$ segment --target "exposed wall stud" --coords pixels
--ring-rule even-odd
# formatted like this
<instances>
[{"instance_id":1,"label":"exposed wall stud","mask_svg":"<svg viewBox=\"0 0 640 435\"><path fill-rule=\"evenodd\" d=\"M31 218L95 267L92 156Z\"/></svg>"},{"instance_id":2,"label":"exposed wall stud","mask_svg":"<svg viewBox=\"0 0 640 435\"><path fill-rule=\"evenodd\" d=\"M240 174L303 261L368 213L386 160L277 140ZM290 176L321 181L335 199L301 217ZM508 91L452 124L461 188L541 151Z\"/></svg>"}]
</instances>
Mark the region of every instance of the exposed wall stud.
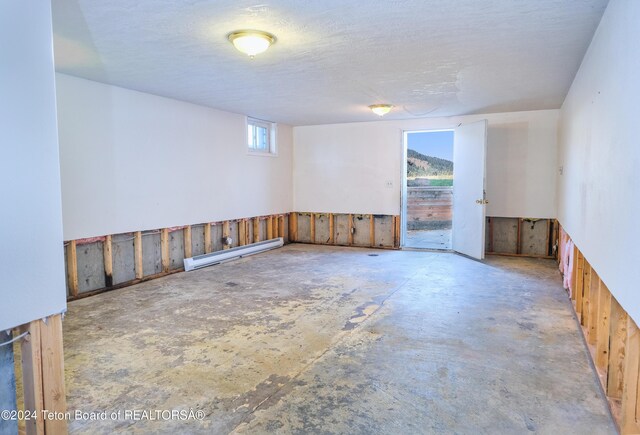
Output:
<instances>
[{"instance_id":1,"label":"exposed wall stud","mask_svg":"<svg viewBox=\"0 0 640 435\"><path fill-rule=\"evenodd\" d=\"M29 332L29 336L21 342L21 357L23 380L23 393L25 410L37 413L37 417L25 421L25 434L60 434L67 433L67 422L65 418L53 419L45 419L42 414L44 410L58 414L62 414L67 411L65 388L63 347L62 330L62 316L59 314L48 317L45 321L39 319L24 325L21 329Z\"/></svg>"},{"instance_id":2,"label":"exposed wall stud","mask_svg":"<svg viewBox=\"0 0 640 435\"><path fill-rule=\"evenodd\" d=\"M310 239L311 243L316 243L315 221L315 215L314 213L310 213Z\"/></svg>"},{"instance_id":3,"label":"exposed wall stud","mask_svg":"<svg viewBox=\"0 0 640 435\"><path fill-rule=\"evenodd\" d=\"M272 236L272 238L276 238L279 237L279 219L277 215L273 216L271 216Z\"/></svg>"},{"instance_id":4,"label":"exposed wall stud","mask_svg":"<svg viewBox=\"0 0 640 435\"><path fill-rule=\"evenodd\" d=\"M261 242L260 241L260 218L258 217L254 217L252 222L253 226L253 243Z\"/></svg>"},{"instance_id":5,"label":"exposed wall stud","mask_svg":"<svg viewBox=\"0 0 640 435\"><path fill-rule=\"evenodd\" d=\"M205 253L207 254L213 252L212 234L211 227L211 223L207 222L204 226L204 237Z\"/></svg>"},{"instance_id":6,"label":"exposed wall stud","mask_svg":"<svg viewBox=\"0 0 640 435\"><path fill-rule=\"evenodd\" d=\"M47 411L57 413L63 413L67 411L65 387L63 345L62 324L62 316L59 314L48 317L46 323L41 320L36 321L40 323L40 333L42 364L42 376L44 407ZM62 434L67 433L67 421L63 418L57 419L45 419L45 434Z\"/></svg>"},{"instance_id":7,"label":"exposed wall stud","mask_svg":"<svg viewBox=\"0 0 640 435\"><path fill-rule=\"evenodd\" d=\"M41 319L29 323L24 329L29 331L29 335L26 339L21 341L21 357L23 384L23 397L25 410L31 413L36 413L37 418L26 420L25 423L26 434L36 434L40 435L45 433L44 420L41 416L44 409L44 395L42 375L42 358L40 328Z\"/></svg>"},{"instance_id":8,"label":"exposed wall stud","mask_svg":"<svg viewBox=\"0 0 640 435\"><path fill-rule=\"evenodd\" d=\"M517 222L517 238L516 253L521 255L522 251L522 227L523 219L518 217Z\"/></svg>"},{"instance_id":9,"label":"exposed wall stud","mask_svg":"<svg viewBox=\"0 0 640 435\"><path fill-rule=\"evenodd\" d=\"M375 216L372 214L369 215L370 221L370 226L369 230L370 234L370 246L373 247L375 246Z\"/></svg>"},{"instance_id":10,"label":"exposed wall stud","mask_svg":"<svg viewBox=\"0 0 640 435\"><path fill-rule=\"evenodd\" d=\"M613 297L611 301L610 328L610 334L609 357L607 373L607 396L617 399L621 399L623 391L624 381L624 374L627 332L627 321L628 315L625 311Z\"/></svg>"},{"instance_id":11,"label":"exposed wall stud","mask_svg":"<svg viewBox=\"0 0 640 435\"><path fill-rule=\"evenodd\" d=\"M353 214L348 214L348 244L350 247L353 243L353 239L354 239L353 235L354 231L353 218Z\"/></svg>"},{"instance_id":12,"label":"exposed wall stud","mask_svg":"<svg viewBox=\"0 0 640 435\"><path fill-rule=\"evenodd\" d=\"M79 286L78 281L77 258L77 246L75 240L71 240L67 246L67 274L69 290L72 297L76 297L78 294L78 290Z\"/></svg>"},{"instance_id":13,"label":"exposed wall stud","mask_svg":"<svg viewBox=\"0 0 640 435\"><path fill-rule=\"evenodd\" d=\"M334 217L333 213L329 213L328 217L329 221L329 238L328 243L333 245L335 242L335 232L334 221Z\"/></svg>"},{"instance_id":14,"label":"exposed wall stud","mask_svg":"<svg viewBox=\"0 0 640 435\"><path fill-rule=\"evenodd\" d=\"M142 232L138 231L134 233L134 253L135 271L135 275L136 279L142 279L144 275L143 268L143 255Z\"/></svg>"},{"instance_id":15,"label":"exposed wall stud","mask_svg":"<svg viewBox=\"0 0 640 435\"><path fill-rule=\"evenodd\" d=\"M267 240L270 240L274 238L273 231L273 216L269 216L266 223L267 225Z\"/></svg>"},{"instance_id":16,"label":"exposed wall stud","mask_svg":"<svg viewBox=\"0 0 640 435\"><path fill-rule=\"evenodd\" d=\"M162 273L168 273L170 269L170 265L169 242L169 231L167 228L161 229L161 253Z\"/></svg>"},{"instance_id":17,"label":"exposed wall stud","mask_svg":"<svg viewBox=\"0 0 640 435\"><path fill-rule=\"evenodd\" d=\"M107 235L103 243L103 256L104 260L105 282L105 286L110 288L113 284L113 265L112 242L112 235Z\"/></svg>"},{"instance_id":18,"label":"exposed wall stud","mask_svg":"<svg viewBox=\"0 0 640 435\"><path fill-rule=\"evenodd\" d=\"M246 245L247 243L247 223L246 219L243 219L238 222L239 234L238 241L240 246Z\"/></svg>"},{"instance_id":19,"label":"exposed wall stud","mask_svg":"<svg viewBox=\"0 0 640 435\"><path fill-rule=\"evenodd\" d=\"M637 419L638 393L639 366L640 358L640 333L636 324L629 316L627 319L627 337L624 376L624 383L622 399L621 420L621 430L622 434L636 434L640 433L640 426Z\"/></svg>"},{"instance_id":20,"label":"exposed wall stud","mask_svg":"<svg viewBox=\"0 0 640 435\"><path fill-rule=\"evenodd\" d=\"M184 248L184 257L186 258L190 258L193 256L192 253L192 227L188 224L183 230L183 236L184 242L183 240Z\"/></svg>"},{"instance_id":21,"label":"exposed wall stud","mask_svg":"<svg viewBox=\"0 0 640 435\"><path fill-rule=\"evenodd\" d=\"M576 303L575 307L579 320L582 321L583 296L584 266L585 262L584 258L582 254L579 250L576 250L577 255L576 256L577 261L575 269L576 273L574 283L576 292Z\"/></svg>"},{"instance_id":22,"label":"exposed wall stud","mask_svg":"<svg viewBox=\"0 0 640 435\"><path fill-rule=\"evenodd\" d=\"M608 367L610 340L609 336L610 332L611 299L611 294L603 282L599 278L598 282L599 286L598 317L598 321L596 347L596 365L606 371Z\"/></svg>"},{"instance_id":23,"label":"exposed wall stud","mask_svg":"<svg viewBox=\"0 0 640 435\"><path fill-rule=\"evenodd\" d=\"M297 241L297 212L292 212L289 216L289 239L292 243L293 242Z\"/></svg>"},{"instance_id":24,"label":"exposed wall stud","mask_svg":"<svg viewBox=\"0 0 640 435\"><path fill-rule=\"evenodd\" d=\"M224 221L223 224L223 237L224 241L223 246L223 250L229 249L231 247L230 246L227 242L227 240L230 236L230 225L229 221Z\"/></svg>"},{"instance_id":25,"label":"exposed wall stud","mask_svg":"<svg viewBox=\"0 0 640 435\"><path fill-rule=\"evenodd\" d=\"M590 266L589 289L590 300L589 307L589 319L588 342L591 344L596 344L597 340L597 334L599 323L599 317L600 308L598 304L600 297L599 290L600 292L599 278L595 271Z\"/></svg>"},{"instance_id":26,"label":"exposed wall stud","mask_svg":"<svg viewBox=\"0 0 640 435\"><path fill-rule=\"evenodd\" d=\"M280 215L278 218L278 237L280 237L284 238L285 236L285 230L284 219L284 215Z\"/></svg>"},{"instance_id":27,"label":"exposed wall stud","mask_svg":"<svg viewBox=\"0 0 640 435\"><path fill-rule=\"evenodd\" d=\"M589 309L590 301L590 288L591 268L589 263L588 263L585 258L583 268L583 282L582 319L582 323L585 327L587 331L587 340L588 338L589 325L590 317L590 313Z\"/></svg>"}]
</instances>

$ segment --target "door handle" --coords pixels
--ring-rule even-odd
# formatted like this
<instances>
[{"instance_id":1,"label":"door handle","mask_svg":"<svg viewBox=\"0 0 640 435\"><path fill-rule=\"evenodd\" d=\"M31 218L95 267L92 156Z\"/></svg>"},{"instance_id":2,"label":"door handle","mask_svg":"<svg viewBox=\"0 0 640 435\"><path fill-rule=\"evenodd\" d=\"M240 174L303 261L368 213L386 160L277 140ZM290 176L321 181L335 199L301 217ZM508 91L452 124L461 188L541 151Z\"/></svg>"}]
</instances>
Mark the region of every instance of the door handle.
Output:
<instances>
[{"instance_id":1,"label":"door handle","mask_svg":"<svg viewBox=\"0 0 640 435\"><path fill-rule=\"evenodd\" d=\"M489 201L484 199L480 199L476 200L477 205L478 204L485 205L489 203Z\"/></svg>"}]
</instances>

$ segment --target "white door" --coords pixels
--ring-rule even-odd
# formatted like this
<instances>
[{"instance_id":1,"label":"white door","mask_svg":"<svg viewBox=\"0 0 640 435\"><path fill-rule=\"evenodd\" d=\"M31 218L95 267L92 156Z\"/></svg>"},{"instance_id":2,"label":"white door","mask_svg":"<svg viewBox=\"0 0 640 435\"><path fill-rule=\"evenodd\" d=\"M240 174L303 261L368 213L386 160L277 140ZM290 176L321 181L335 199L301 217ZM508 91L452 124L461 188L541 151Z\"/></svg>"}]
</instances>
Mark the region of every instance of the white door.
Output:
<instances>
[{"instance_id":1,"label":"white door","mask_svg":"<svg viewBox=\"0 0 640 435\"><path fill-rule=\"evenodd\" d=\"M453 251L478 259L483 259L485 250L485 209L486 205L485 184L485 162L487 139L487 120L477 122L460 126L455 129L453 153L454 170L453 207L452 240Z\"/></svg>"}]
</instances>

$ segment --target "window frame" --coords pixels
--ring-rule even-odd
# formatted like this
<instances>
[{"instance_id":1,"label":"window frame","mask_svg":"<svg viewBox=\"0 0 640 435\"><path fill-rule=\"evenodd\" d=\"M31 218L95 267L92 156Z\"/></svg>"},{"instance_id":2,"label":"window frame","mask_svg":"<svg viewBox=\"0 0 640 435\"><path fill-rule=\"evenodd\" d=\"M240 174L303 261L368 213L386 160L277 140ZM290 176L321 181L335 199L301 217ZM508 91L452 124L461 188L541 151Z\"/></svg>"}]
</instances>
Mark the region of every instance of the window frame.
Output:
<instances>
[{"instance_id":1,"label":"window frame","mask_svg":"<svg viewBox=\"0 0 640 435\"><path fill-rule=\"evenodd\" d=\"M277 157L277 145L276 140L277 134L277 123L272 122L246 116L245 135L246 139L247 137L246 147L248 155L269 157ZM249 129L251 126L263 128L266 128L267 132L267 143L268 149L260 149L252 147L249 141Z\"/></svg>"}]
</instances>

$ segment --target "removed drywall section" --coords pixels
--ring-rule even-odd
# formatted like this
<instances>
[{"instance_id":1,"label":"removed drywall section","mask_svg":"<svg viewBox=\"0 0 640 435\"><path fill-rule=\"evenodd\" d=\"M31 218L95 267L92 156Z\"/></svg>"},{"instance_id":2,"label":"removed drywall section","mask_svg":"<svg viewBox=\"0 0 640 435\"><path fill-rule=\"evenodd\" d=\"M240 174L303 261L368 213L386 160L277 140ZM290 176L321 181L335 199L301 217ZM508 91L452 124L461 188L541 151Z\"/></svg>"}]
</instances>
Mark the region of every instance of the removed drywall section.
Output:
<instances>
[{"instance_id":1,"label":"removed drywall section","mask_svg":"<svg viewBox=\"0 0 640 435\"><path fill-rule=\"evenodd\" d=\"M196 256L205 254L205 236L204 229L205 225L194 225L191 230L192 232L192 256Z\"/></svg>"},{"instance_id":2,"label":"removed drywall section","mask_svg":"<svg viewBox=\"0 0 640 435\"><path fill-rule=\"evenodd\" d=\"M354 230L353 235L353 245L358 246L370 246L370 220L369 215L363 215L359 214L357 215L353 215L353 226Z\"/></svg>"},{"instance_id":3,"label":"removed drywall section","mask_svg":"<svg viewBox=\"0 0 640 435\"><path fill-rule=\"evenodd\" d=\"M350 239L349 235L350 231L349 219L349 215L343 214L334 214L335 224L335 232L336 230L335 239L335 245L348 245Z\"/></svg>"},{"instance_id":4,"label":"removed drywall section","mask_svg":"<svg viewBox=\"0 0 640 435\"><path fill-rule=\"evenodd\" d=\"M521 221L521 242L521 254L533 256L545 256L549 255L548 251L549 247L550 228L550 224L549 220L543 219L525 219Z\"/></svg>"},{"instance_id":5,"label":"removed drywall section","mask_svg":"<svg viewBox=\"0 0 640 435\"><path fill-rule=\"evenodd\" d=\"M134 243L134 238L132 233L126 234L115 235L112 237L113 263L113 285L118 284L135 279Z\"/></svg>"},{"instance_id":6,"label":"removed drywall section","mask_svg":"<svg viewBox=\"0 0 640 435\"><path fill-rule=\"evenodd\" d=\"M489 237L486 238L487 252L491 252L517 254L518 250L519 237L518 234L518 219L512 218L491 217L486 227L489 232Z\"/></svg>"},{"instance_id":7,"label":"removed drywall section","mask_svg":"<svg viewBox=\"0 0 640 435\"><path fill-rule=\"evenodd\" d=\"M103 252L103 247L104 243L101 241L77 245L77 255L78 291L81 293L106 286L106 281Z\"/></svg>"},{"instance_id":8,"label":"removed drywall section","mask_svg":"<svg viewBox=\"0 0 640 435\"><path fill-rule=\"evenodd\" d=\"M393 249L397 248L399 243L399 236L397 224L400 220L395 216L350 214L317 213L301 212L290 214L297 223L294 242L305 243L349 246L374 247Z\"/></svg>"},{"instance_id":9,"label":"removed drywall section","mask_svg":"<svg viewBox=\"0 0 640 435\"><path fill-rule=\"evenodd\" d=\"M375 222L375 234L374 238L376 247L385 247L394 246L394 221L393 216L376 215L374 216Z\"/></svg>"},{"instance_id":10,"label":"removed drywall section","mask_svg":"<svg viewBox=\"0 0 640 435\"><path fill-rule=\"evenodd\" d=\"M311 218L309 213L297 213L297 235L296 242L307 243L312 243L311 236Z\"/></svg>"},{"instance_id":11,"label":"removed drywall section","mask_svg":"<svg viewBox=\"0 0 640 435\"><path fill-rule=\"evenodd\" d=\"M294 127L294 187L293 210L322 210L326 212L395 215L400 214L400 204L403 131L455 128L459 123L468 123L484 119L488 119L487 184L487 215L512 217L529 216L556 218L557 128L558 110L537 111L476 115L446 118L428 118L399 121L385 121Z\"/></svg>"},{"instance_id":12,"label":"removed drywall section","mask_svg":"<svg viewBox=\"0 0 640 435\"><path fill-rule=\"evenodd\" d=\"M162 272L162 264L161 239L159 231L148 231L142 233L143 272L143 276L146 277L158 274Z\"/></svg>"},{"instance_id":13,"label":"removed drywall section","mask_svg":"<svg viewBox=\"0 0 640 435\"><path fill-rule=\"evenodd\" d=\"M319 214L314 214L315 220L315 243L322 244L327 244L331 243L332 236L331 233L332 226L330 220L330 215L321 213Z\"/></svg>"},{"instance_id":14,"label":"removed drywall section","mask_svg":"<svg viewBox=\"0 0 640 435\"><path fill-rule=\"evenodd\" d=\"M640 278L640 232L637 227L640 214L640 144L638 124L640 113L637 97L640 93L640 28L640 2L632 0L612 0L609 4L562 107L560 125L559 167L562 171L558 185L559 208L558 219L610 289L611 293L636 322L640 322L640 297L637 289Z\"/></svg>"},{"instance_id":15,"label":"removed drywall section","mask_svg":"<svg viewBox=\"0 0 640 435\"><path fill-rule=\"evenodd\" d=\"M245 116L94 82L57 73L57 91L59 114L60 159L65 240L136 231L142 228L168 228L191 222L224 221L250 216L260 216L290 211L292 203L292 129L286 125L277 125L277 157L254 156L247 153ZM240 178L238 168L242 168Z\"/></svg>"},{"instance_id":16,"label":"removed drywall section","mask_svg":"<svg viewBox=\"0 0 640 435\"><path fill-rule=\"evenodd\" d=\"M181 229L179 230L169 232L169 246L170 266L170 270L178 270L183 268L184 252L184 235Z\"/></svg>"},{"instance_id":17,"label":"removed drywall section","mask_svg":"<svg viewBox=\"0 0 640 435\"><path fill-rule=\"evenodd\" d=\"M205 251L217 251L228 248L223 243L224 234L234 239L231 247L266 240L267 236L274 238L281 237L288 242L286 227L288 221L286 215L273 215L223 222L191 225L164 229L103 236L87 239L76 240L65 243L65 264L67 272L68 294L69 299L89 296L100 292L119 288L180 271L184 268L183 260L188 255L193 256ZM241 226L251 227L250 222L255 224L259 238L242 240L239 238Z\"/></svg>"},{"instance_id":18,"label":"removed drywall section","mask_svg":"<svg viewBox=\"0 0 640 435\"><path fill-rule=\"evenodd\" d=\"M497 254L543 258L551 258L555 253L554 248L557 234L554 230L556 224L554 219L519 218L487 217L485 245L486 254Z\"/></svg>"}]
</instances>

